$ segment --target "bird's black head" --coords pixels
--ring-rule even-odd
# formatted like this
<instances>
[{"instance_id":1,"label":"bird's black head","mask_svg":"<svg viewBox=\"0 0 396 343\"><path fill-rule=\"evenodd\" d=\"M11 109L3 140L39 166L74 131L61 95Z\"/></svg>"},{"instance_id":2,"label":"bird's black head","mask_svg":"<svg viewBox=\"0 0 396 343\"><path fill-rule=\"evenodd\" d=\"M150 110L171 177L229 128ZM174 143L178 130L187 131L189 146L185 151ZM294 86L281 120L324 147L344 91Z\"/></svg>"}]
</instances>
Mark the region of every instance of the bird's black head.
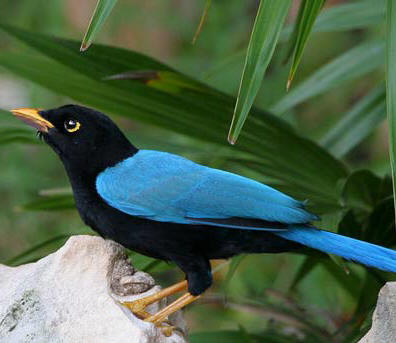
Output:
<instances>
[{"instance_id":1,"label":"bird's black head","mask_svg":"<svg viewBox=\"0 0 396 343\"><path fill-rule=\"evenodd\" d=\"M82 173L96 174L108 167L112 166L137 152L137 150L126 138L116 125L105 115L92 109L76 105L66 105L58 108L47 110L40 110L23 108L12 111L15 115L32 126L38 129L39 134L52 149L58 154L65 166L68 172L78 170Z\"/></svg>"}]
</instances>

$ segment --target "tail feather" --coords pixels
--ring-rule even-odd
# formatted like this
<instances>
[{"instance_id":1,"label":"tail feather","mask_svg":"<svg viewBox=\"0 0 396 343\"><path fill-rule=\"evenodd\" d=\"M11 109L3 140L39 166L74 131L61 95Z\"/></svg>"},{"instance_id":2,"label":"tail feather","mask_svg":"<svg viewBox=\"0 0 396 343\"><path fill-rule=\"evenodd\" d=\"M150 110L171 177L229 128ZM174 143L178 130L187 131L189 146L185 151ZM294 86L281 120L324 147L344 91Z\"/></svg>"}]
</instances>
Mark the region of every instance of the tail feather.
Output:
<instances>
[{"instance_id":1,"label":"tail feather","mask_svg":"<svg viewBox=\"0 0 396 343\"><path fill-rule=\"evenodd\" d=\"M392 272L396 272L396 251L373 244L337 234L305 226L291 226L289 230L280 232L272 232L281 237L327 253L334 254L359 263L382 270Z\"/></svg>"}]
</instances>

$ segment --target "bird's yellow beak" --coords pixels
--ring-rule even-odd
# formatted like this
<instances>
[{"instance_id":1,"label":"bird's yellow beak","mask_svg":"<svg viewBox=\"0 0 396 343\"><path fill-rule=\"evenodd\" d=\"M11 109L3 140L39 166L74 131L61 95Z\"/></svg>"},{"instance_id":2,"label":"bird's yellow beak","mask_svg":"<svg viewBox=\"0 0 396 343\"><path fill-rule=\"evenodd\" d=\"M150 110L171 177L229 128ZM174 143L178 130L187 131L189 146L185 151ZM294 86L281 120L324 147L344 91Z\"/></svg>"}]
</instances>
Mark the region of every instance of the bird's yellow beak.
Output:
<instances>
[{"instance_id":1,"label":"bird's yellow beak","mask_svg":"<svg viewBox=\"0 0 396 343\"><path fill-rule=\"evenodd\" d=\"M49 129L54 127L54 125L42 117L39 113L40 109L28 108L17 108L19 109L15 109L11 110L14 116L31 126L42 132L48 132L48 128Z\"/></svg>"}]
</instances>

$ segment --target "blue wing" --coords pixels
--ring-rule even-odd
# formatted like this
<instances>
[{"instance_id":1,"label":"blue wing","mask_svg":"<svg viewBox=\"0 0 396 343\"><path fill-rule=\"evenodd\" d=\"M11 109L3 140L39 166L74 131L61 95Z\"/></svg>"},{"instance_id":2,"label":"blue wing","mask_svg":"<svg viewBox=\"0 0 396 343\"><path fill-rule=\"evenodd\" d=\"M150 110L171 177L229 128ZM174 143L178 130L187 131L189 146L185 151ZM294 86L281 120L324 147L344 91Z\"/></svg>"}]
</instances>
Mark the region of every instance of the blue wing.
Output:
<instances>
[{"instance_id":1,"label":"blue wing","mask_svg":"<svg viewBox=\"0 0 396 343\"><path fill-rule=\"evenodd\" d=\"M187 224L201 224L251 229L270 230L272 226L246 224L242 219L249 219L275 223L289 224L306 223L318 219L315 215L308 213L302 203L270 187L247 178L223 171L202 166L179 156L162 152L147 150L141 150L135 155L100 173L96 180L96 187L99 195L111 206L121 211L134 216L138 216L157 221ZM229 221L234 218L240 219L235 221Z\"/></svg>"}]
</instances>

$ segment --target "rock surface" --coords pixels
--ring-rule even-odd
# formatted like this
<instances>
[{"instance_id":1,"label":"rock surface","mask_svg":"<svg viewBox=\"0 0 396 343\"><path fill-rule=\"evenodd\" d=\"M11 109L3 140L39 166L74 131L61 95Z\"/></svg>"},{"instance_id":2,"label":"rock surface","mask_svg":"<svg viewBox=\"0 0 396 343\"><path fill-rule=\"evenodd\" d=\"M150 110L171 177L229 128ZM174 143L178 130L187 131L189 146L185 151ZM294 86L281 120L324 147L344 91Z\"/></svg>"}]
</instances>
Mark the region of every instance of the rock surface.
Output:
<instances>
[{"instance_id":1,"label":"rock surface","mask_svg":"<svg viewBox=\"0 0 396 343\"><path fill-rule=\"evenodd\" d=\"M64 246L56 252L34 263L13 268L0 265L0 343L41 343L45 342L58 343L100 342L179 343L186 342L182 333L175 330L172 336L166 337L153 324L142 321L131 314L126 308L118 304L117 300L130 300L146 296L159 290L151 276L145 273L134 270L128 262L121 246L111 241L106 241L99 237L87 236L74 236L68 240ZM185 330L185 326L181 314L177 313L172 324ZM148 311L156 312L160 306L154 303Z\"/></svg>"},{"instance_id":2,"label":"rock surface","mask_svg":"<svg viewBox=\"0 0 396 343\"><path fill-rule=\"evenodd\" d=\"M368 333L358 342L361 343L392 343L396 342L396 282L388 282L381 290L379 294L376 308L373 314L372 326Z\"/></svg>"}]
</instances>

